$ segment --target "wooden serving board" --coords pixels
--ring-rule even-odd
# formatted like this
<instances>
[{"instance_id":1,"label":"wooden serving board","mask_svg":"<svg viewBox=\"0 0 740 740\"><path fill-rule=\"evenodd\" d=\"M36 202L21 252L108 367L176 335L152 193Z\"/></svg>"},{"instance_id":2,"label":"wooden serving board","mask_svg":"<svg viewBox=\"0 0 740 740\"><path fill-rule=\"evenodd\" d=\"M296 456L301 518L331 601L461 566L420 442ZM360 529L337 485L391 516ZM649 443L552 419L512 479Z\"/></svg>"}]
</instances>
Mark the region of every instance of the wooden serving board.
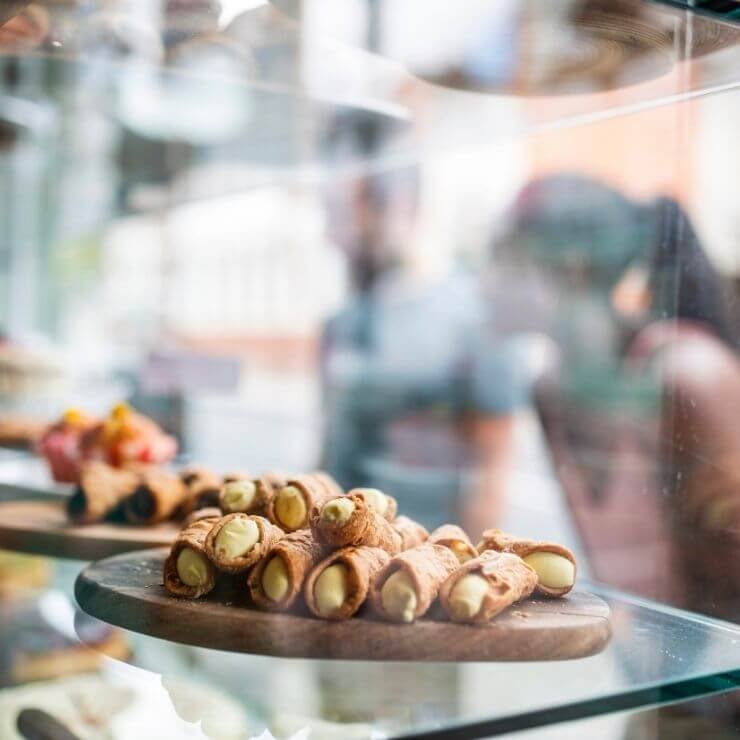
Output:
<instances>
[{"instance_id":1,"label":"wooden serving board","mask_svg":"<svg viewBox=\"0 0 740 740\"><path fill-rule=\"evenodd\" d=\"M223 590L199 600L184 600L170 596L161 585L163 564L168 551L160 549L119 555L87 566L76 579L75 594L80 607L90 615L115 625L158 638L213 649L285 657L397 661L523 661L573 659L600 653L610 639L609 606L597 596L581 592L556 600L530 600L516 604L483 628L425 619L410 625L391 624L360 616L343 622L330 622L307 616L266 613L246 605L246 593Z\"/></svg>"},{"instance_id":2,"label":"wooden serving board","mask_svg":"<svg viewBox=\"0 0 740 740\"><path fill-rule=\"evenodd\" d=\"M179 530L177 526L170 523L152 526L138 526L110 523L75 525L70 523L66 514L64 501L32 501L24 500L0 503L0 548L32 554L82 560L95 560L130 551L169 545L173 542Z\"/></svg>"}]
</instances>

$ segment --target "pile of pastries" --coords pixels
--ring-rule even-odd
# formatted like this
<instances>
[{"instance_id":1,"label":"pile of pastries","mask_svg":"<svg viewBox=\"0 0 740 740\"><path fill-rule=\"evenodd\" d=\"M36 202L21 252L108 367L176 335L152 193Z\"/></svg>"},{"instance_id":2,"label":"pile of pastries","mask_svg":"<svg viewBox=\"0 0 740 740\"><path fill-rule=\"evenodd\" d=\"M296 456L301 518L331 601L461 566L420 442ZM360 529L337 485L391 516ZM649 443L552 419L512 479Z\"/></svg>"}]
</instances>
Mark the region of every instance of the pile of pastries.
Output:
<instances>
[{"instance_id":1,"label":"pile of pastries","mask_svg":"<svg viewBox=\"0 0 740 740\"><path fill-rule=\"evenodd\" d=\"M243 474L236 473L220 476L203 467L189 467L176 472L160 466L138 463L129 463L120 468L101 461L93 460L80 465L79 481L73 493L67 500L67 515L74 524L92 524L104 521L129 523L135 525L155 525L170 521L188 524L192 515L201 516L218 505L220 493L224 483L243 478Z\"/></svg>"},{"instance_id":2,"label":"pile of pastries","mask_svg":"<svg viewBox=\"0 0 740 740\"><path fill-rule=\"evenodd\" d=\"M575 555L563 545L515 537L498 530L487 530L476 547L462 528L448 523L429 533L421 524L399 514L396 499L377 489L358 488L345 492L325 471L293 476L270 473L254 479L241 472L222 476L199 466L174 472L162 466L176 454L177 442L149 419L121 403L102 421L72 409L43 435L39 445L56 479L78 484L66 507L70 520L81 525L111 520L146 526L177 520L182 527L164 564L164 586L173 597L200 598L213 590L219 579L245 593L256 608L282 612L308 609L316 617L329 620L348 619L365 607L384 620L406 623L415 621L433 609L456 623L486 624L510 605L534 594L560 598L572 589L576 575Z\"/></svg>"},{"instance_id":3,"label":"pile of pastries","mask_svg":"<svg viewBox=\"0 0 740 740\"><path fill-rule=\"evenodd\" d=\"M572 552L562 545L519 538L497 530L487 530L476 547L460 526L448 523L429 533L422 525L398 513L396 499L376 489L358 488L345 493L327 473L317 472L291 477L270 474L259 478L235 477L220 486L217 506L193 511L174 543L164 565L164 588L175 597L197 599L210 593L220 580L247 594L252 606L275 612L300 612L306 608L317 618L340 621L354 616L364 607L381 619L401 623L412 623L434 608L436 617L467 624L486 624L510 605L535 593L549 598L567 595L575 583L576 561Z\"/></svg>"},{"instance_id":4,"label":"pile of pastries","mask_svg":"<svg viewBox=\"0 0 740 740\"><path fill-rule=\"evenodd\" d=\"M157 465L169 462L177 454L177 443L174 437L167 434L152 420L136 411L124 403L118 403L111 411L107 418L101 420L78 409L71 409L65 412L62 418L48 428L40 438L37 445L38 451L47 461L54 480L63 483L79 483L84 465L90 461L100 461L117 468L132 464Z\"/></svg>"}]
</instances>

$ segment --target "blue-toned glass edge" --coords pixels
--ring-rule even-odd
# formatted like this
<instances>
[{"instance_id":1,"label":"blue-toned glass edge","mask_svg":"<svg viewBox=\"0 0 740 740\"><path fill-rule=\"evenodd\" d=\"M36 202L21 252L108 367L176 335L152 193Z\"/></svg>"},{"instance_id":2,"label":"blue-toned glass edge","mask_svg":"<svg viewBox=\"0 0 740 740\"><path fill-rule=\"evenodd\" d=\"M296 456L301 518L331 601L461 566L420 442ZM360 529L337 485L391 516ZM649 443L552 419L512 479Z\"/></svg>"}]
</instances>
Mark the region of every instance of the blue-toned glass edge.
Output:
<instances>
[{"instance_id":1,"label":"blue-toned glass edge","mask_svg":"<svg viewBox=\"0 0 740 740\"><path fill-rule=\"evenodd\" d=\"M474 740L561 723L591 718L624 711L670 705L704 696L729 692L740 688L740 670L725 672L671 682L661 685L641 688L616 694L608 697L591 699L567 704L557 707L526 712L501 718L460 723L452 727L426 730L394 736L395 740Z\"/></svg>"},{"instance_id":2,"label":"blue-toned glass edge","mask_svg":"<svg viewBox=\"0 0 740 740\"><path fill-rule=\"evenodd\" d=\"M740 688L740 665L737 669L705 673L678 680L655 683L620 692L607 696L566 703L558 706L523 712L498 718L463 721L447 727L431 728L394 735L393 740L470 740L490 737L632 710L641 710L674 704L705 696L726 693ZM737 633L740 629L738 625L694 612L666 605L610 587L584 580L579 584L587 590L610 600L617 600L664 613L679 618L701 623L716 629Z\"/></svg>"}]
</instances>

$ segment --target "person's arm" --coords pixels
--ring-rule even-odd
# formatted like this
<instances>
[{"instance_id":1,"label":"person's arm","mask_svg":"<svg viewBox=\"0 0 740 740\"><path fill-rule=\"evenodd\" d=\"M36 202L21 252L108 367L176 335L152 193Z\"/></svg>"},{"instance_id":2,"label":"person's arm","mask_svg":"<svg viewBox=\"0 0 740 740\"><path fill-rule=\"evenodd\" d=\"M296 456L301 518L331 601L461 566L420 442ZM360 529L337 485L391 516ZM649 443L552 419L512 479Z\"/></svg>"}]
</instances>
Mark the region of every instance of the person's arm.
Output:
<instances>
[{"instance_id":1,"label":"person's arm","mask_svg":"<svg viewBox=\"0 0 740 740\"><path fill-rule=\"evenodd\" d=\"M464 431L473 462L466 488L462 491L459 514L461 520L474 540L483 530L501 524L512 471L514 451L514 430L518 412L528 406L533 378L533 366L529 344L520 337L502 337L484 329L476 334L470 357L469 396L467 400L467 413Z\"/></svg>"},{"instance_id":2,"label":"person's arm","mask_svg":"<svg viewBox=\"0 0 740 740\"><path fill-rule=\"evenodd\" d=\"M707 332L703 337L678 335L674 344L663 346L653 359L654 367L660 371L664 395L662 433L665 441L663 465L670 474L669 490L674 494L664 502L669 509L673 538L674 568L682 579L682 606L725 619L736 619L740 602L740 576L734 564L740 562L740 389L740 360L736 351Z\"/></svg>"},{"instance_id":3,"label":"person's arm","mask_svg":"<svg viewBox=\"0 0 740 740\"><path fill-rule=\"evenodd\" d=\"M477 541L482 531L500 523L503 514L513 457L513 436L515 417L513 413L498 415L487 415L475 414L467 423L466 431L474 454L475 468L469 490L464 493L461 503L460 519L465 529L471 537L473 542Z\"/></svg>"}]
</instances>

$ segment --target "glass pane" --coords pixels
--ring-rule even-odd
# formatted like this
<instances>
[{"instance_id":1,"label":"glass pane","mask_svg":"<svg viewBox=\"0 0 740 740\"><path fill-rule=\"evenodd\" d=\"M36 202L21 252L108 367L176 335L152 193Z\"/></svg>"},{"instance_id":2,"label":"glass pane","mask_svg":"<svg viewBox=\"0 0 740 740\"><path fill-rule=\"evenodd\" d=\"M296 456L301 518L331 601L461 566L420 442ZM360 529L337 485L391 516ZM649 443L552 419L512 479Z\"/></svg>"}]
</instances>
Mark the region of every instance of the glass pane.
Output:
<instances>
[{"instance_id":1,"label":"glass pane","mask_svg":"<svg viewBox=\"0 0 740 740\"><path fill-rule=\"evenodd\" d=\"M603 714L608 737L634 737L617 712L733 690L739 677L740 419L740 227L734 195L740 160L738 32L729 7L705 3L698 14L672 4L621 0L534 2L169 0L158 3L2 2L0 16L0 549L0 722L41 704L83 738L91 717L117 736L252 738L269 729L276 737L402 737L434 731L484 737ZM296 594L286 609L316 652L348 625L365 651L379 623L393 646L412 646L420 625L391 623L412 618L447 635L450 621L483 618L492 583L480 575L452 608L451 591L470 547L517 550L463 566L508 562L518 575L515 604L480 628L467 625L425 647L450 652L449 661L289 659L293 631L275 627L252 654L196 647L190 622L158 617L150 635L127 632L134 610L105 599L107 625L74 606L74 582L90 557L121 577L107 556L179 538L168 592L157 575L151 591L202 616L220 604L252 640L266 582ZM461 659L466 644L483 644L507 620L534 620L545 602L557 627L576 601L569 587L603 598L611 609L612 640L589 657L544 661L534 637L509 663ZM252 551L257 544L295 528L313 547L306 570L248 584L274 553L226 567L204 543L216 528L197 522L202 541L182 543L184 519L207 506L221 514L254 504L261 518L234 530L232 546ZM406 543L393 508L427 530L454 523L465 532L410 566L430 589L408 580L377 569ZM366 549L372 535L380 549L365 583L342 560L319 589L320 558L351 542ZM346 539L315 544L359 512L367 526ZM327 508L337 487L371 489ZM129 588L154 555L132 555ZM443 577L423 570L438 558L449 560ZM730 728L728 715L706 710L715 727ZM326 620L333 598L348 623ZM493 527L536 543L503 540Z\"/></svg>"}]
</instances>

